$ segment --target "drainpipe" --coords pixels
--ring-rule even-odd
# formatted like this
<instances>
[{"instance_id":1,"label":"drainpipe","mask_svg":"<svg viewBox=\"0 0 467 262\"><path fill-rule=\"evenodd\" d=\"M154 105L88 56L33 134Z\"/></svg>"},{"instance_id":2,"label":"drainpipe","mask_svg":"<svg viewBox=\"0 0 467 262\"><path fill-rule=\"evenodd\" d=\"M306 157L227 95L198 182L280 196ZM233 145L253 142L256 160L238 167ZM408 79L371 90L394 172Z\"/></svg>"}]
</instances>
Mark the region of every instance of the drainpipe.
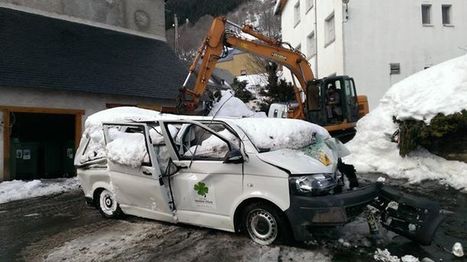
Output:
<instances>
[{"instance_id":1,"label":"drainpipe","mask_svg":"<svg viewBox=\"0 0 467 262\"><path fill-rule=\"evenodd\" d=\"M318 43L318 39L317 22L317 0L314 0L314 6L315 24L314 22L315 28L314 27L315 41L316 51L315 58L315 78L318 78L318 50L319 48Z\"/></svg>"},{"instance_id":2,"label":"drainpipe","mask_svg":"<svg viewBox=\"0 0 467 262\"><path fill-rule=\"evenodd\" d=\"M349 20L348 11L348 0L347 2L343 1L344 5L345 3L345 8L343 4L342 9L343 13L342 14L342 45L343 51L342 49L343 63L343 70L342 75L347 74L346 69L346 55L345 34L345 25L348 21Z\"/></svg>"}]
</instances>

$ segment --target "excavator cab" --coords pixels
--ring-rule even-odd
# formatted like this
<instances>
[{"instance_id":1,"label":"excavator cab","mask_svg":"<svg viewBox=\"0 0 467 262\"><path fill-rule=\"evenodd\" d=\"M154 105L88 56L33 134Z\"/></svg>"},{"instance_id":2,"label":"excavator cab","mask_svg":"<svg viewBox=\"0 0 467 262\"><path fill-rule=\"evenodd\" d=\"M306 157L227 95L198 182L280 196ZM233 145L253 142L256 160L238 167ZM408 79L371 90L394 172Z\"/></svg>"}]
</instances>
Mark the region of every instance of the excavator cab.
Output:
<instances>
[{"instance_id":1,"label":"excavator cab","mask_svg":"<svg viewBox=\"0 0 467 262\"><path fill-rule=\"evenodd\" d=\"M305 108L305 115L307 120L309 121L325 127L331 132L339 132L337 131L352 129L354 124L359 118L359 105L354 81L351 77L344 75L318 79L308 82L306 89L307 101Z\"/></svg>"}]
</instances>

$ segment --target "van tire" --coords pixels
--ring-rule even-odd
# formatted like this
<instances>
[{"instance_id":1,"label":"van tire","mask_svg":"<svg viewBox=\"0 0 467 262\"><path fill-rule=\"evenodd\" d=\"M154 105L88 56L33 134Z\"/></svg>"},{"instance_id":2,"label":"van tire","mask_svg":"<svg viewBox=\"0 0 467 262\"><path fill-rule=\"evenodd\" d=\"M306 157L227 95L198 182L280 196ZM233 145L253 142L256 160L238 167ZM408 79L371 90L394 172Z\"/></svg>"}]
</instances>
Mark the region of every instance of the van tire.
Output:
<instances>
[{"instance_id":1,"label":"van tire","mask_svg":"<svg viewBox=\"0 0 467 262\"><path fill-rule=\"evenodd\" d=\"M243 214L242 225L249 237L255 242L261 245L269 245L275 243L288 244L291 240L290 227L284 213L278 208L271 204L263 202L254 202L245 207Z\"/></svg>"},{"instance_id":2,"label":"van tire","mask_svg":"<svg viewBox=\"0 0 467 262\"><path fill-rule=\"evenodd\" d=\"M115 195L110 191L106 189L103 189L98 192L96 202L96 206L99 211L103 217L108 218L117 218L122 217L123 213L117 201L116 200Z\"/></svg>"}]
</instances>

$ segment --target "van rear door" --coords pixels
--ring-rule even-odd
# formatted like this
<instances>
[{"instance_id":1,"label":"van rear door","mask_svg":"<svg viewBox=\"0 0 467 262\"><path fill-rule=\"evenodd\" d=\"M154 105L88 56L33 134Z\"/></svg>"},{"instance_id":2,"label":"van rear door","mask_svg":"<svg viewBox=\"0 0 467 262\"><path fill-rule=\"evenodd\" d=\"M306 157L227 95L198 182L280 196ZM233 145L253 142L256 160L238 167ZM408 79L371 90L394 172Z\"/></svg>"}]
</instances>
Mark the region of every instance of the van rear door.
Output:
<instances>
[{"instance_id":1,"label":"van rear door","mask_svg":"<svg viewBox=\"0 0 467 262\"><path fill-rule=\"evenodd\" d=\"M150 141L149 136L148 125L141 123L136 124L104 124L104 131L108 160L109 174L112 186L112 190L115 195L124 213L149 218L171 222L175 222L175 216L173 215L170 197L167 186L160 182L161 173L154 150Z\"/></svg>"}]
</instances>

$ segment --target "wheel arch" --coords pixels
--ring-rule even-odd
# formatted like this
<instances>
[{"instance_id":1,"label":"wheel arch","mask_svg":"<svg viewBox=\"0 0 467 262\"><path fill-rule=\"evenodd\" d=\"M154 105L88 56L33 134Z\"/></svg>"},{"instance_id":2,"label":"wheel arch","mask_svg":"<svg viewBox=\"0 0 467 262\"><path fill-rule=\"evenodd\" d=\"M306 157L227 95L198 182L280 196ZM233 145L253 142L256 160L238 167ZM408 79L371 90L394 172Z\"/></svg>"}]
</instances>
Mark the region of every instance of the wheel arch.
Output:
<instances>
[{"instance_id":1,"label":"wheel arch","mask_svg":"<svg viewBox=\"0 0 467 262\"><path fill-rule=\"evenodd\" d=\"M233 216L233 218L234 228L235 232L239 232L243 231L242 218L243 220L243 212L246 207L251 204L259 202L264 203L270 205L274 207L281 212L285 211L272 201L265 198L259 197L252 197L245 199L239 203L235 209ZM290 222L285 214L284 215L285 219L290 226Z\"/></svg>"},{"instance_id":2,"label":"wheel arch","mask_svg":"<svg viewBox=\"0 0 467 262\"><path fill-rule=\"evenodd\" d=\"M103 190L107 190L111 192L114 192L110 189L110 185L106 183L102 182L98 182L93 185L92 193L93 203L96 204L97 204L96 201L98 201L99 193L103 191Z\"/></svg>"}]
</instances>

